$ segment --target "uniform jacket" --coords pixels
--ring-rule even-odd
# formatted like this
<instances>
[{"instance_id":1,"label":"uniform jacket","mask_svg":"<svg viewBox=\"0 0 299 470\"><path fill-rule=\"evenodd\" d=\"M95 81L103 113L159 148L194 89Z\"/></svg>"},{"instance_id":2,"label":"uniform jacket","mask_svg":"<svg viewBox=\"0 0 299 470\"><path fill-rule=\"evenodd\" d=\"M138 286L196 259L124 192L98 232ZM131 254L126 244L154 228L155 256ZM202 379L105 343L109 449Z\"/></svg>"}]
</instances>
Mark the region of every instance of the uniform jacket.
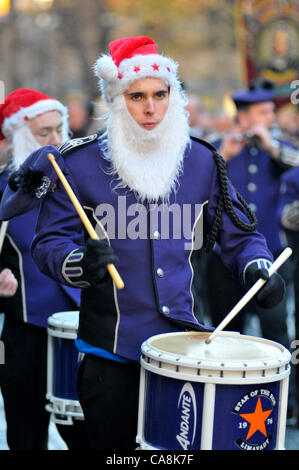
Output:
<instances>
[{"instance_id":1,"label":"uniform jacket","mask_svg":"<svg viewBox=\"0 0 299 470\"><path fill-rule=\"evenodd\" d=\"M241 152L227 162L228 175L235 188L239 191L255 214L258 220L258 230L265 236L268 246L273 254L277 253L283 249L285 244L285 235L283 229L278 223L276 214L278 203L280 183L280 178L283 170L281 166L271 158L267 153L255 146L245 145ZM214 142L215 147L219 148L222 141Z\"/></svg>"},{"instance_id":2,"label":"uniform jacket","mask_svg":"<svg viewBox=\"0 0 299 470\"><path fill-rule=\"evenodd\" d=\"M164 213L161 206L138 205L135 195L127 189L115 188L117 183L109 174L110 164L102 153L103 142L101 137L80 148L72 148L64 154L64 174L97 230L101 222L108 235L111 245L119 259L116 266L125 284L124 289L117 291L110 278L98 288L88 287L82 289L82 293L78 337L90 344L134 360L139 359L141 343L153 335L183 328L206 330L210 329L198 323L194 313L196 305L193 293L193 279L197 274L193 267L193 259L202 243L202 238L211 225L219 198L218 174L211 150L204 145L193 140L191 146L186 149L183 172L179 179L178 189L170 198L168 209L164 206ZM41 270L60 282L73 283L80 282L80 270L76 270L76 250L84 245L88 236L83 228L82 223L59 181L55 190L47 194L42 203L35 237L32 248L33 257ZM223 246L223 261L242 283L243 270L249 262L258 257L272 261L272 256L262 235L255 231L249 234L235 227L226 213L223 213L218 242ZM236 210L242 219L248 221L232 187L230 189ZM114 227L106 228L114 218ZM188 216L192 234L187 229ZM160 210L168 220L157 214ZM178 216L179 211L185 215L185 219Z\"/></svg>"},{"instance_id":3,"label":"uniform jacket","mask_svg":"<svg viewBox=\"0 0 299 470\"><path fill-rule=\"evenodd\" d=\"M284 206L296 200L299 200L299 167L297 167L285 172L281 177L280 193L279 202L279 208L278 210L280 214Z\"/></svg>"},{"instance_id":4,"label":"uniform jacket","mask_svg":"<svg viewBox=\"0 0 299 470\"><path fill-rule=\"evenodd\" d=\"M1 269L6 267L11 269L18 281L18 288L16 293L13 297L7 298L1 298L1 311L11 318L43 327L47 327L47 320L50 315L57 312L78 309L80 298L80 289L68 286L61 285L41 272L33 261L30 251L31 243L34 236L36 223L38 214L38 207L35 207L22 215L12 218L9 222L6 236L0 257ZM8 171L4 171L0 176L0 191L2 192L6 186L8 178Z\"/></svg>"},{"instance_id":5,"label":"uniform jacket","mask_svg":"<svg viewBox=\"0 0 299 470\"><path fill-rule=\"evenodd\" d=\"M281 222L282 214L285 207L295 201L299 201L299 167L297 167L292 169L285 172L281 177L281 181L279 201L277 213L277 220L280 225ZM293 258L298 266L299 260L299 233L297 230L285 229L287 234L289 244L290 244L293 250Z\"/></svg>"},{"instance_id":6,"label":"uniform jacket","mask_svg":"<svg viewBox=\"0 0 299 470\"><path fill-rule=\"evenodd\" d=\"M11 184L10 183L6 185L3 191L0 208L0 220L9 220L16 216L22 215L32 209L39 206L41 200L47 191L51 190L57 179L57 175L52 165L48 159L46 154L40 149L39 149L28 157L19 167L18 172L22 171L24 169L29 169L40 172L43 176L43 181L40 187L35 189L27 190L21 187L12 189ZM63 169L64 162L61 156L57 155L56 161L60 168ZM43 147L43 151L47 148L47 147ZM53 149L51 146L48 150Z\"/></svg>"}]
</instances>

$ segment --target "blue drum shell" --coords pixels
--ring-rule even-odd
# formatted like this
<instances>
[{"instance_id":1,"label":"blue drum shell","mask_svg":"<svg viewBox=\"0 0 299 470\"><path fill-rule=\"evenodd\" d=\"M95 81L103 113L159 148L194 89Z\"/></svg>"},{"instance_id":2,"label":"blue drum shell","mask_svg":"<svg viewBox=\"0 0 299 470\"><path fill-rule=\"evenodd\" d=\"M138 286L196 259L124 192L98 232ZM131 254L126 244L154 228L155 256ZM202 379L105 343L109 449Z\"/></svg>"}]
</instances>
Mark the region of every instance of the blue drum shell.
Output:
<instances>
[{"instance_id":1,"label":"blue drum shell","mask_svg":"<svg viewBox=\"0 0 299 470\"><path fill-rule=\"evenodd\" d=\"M75 345L74 340L57 337L53 337L53 348L54 352L53 365L53 393L55 397L73 400L78 400L76 388L76 380L77 372L80 362L79 357L79 353Z\"/></svg>"},{"instance_id":2,"label":"blue drum shell","mask_svg":"<svg viewBox=\"0 0 299 470\"><path fill-rule=\"evenodd\" d=\"M280 381L270 383L238 385L216 384L212 450L272 450L276 448L280 395ZM204 401L204 391L205 383L178 380L146 371L146 385L144 419L144 441L155 449L166 450L185 450L189 451L201 449L202 427L202 420ZM261 407L261 413L270 414L265 419L264 426L252 419L252 425L247 419L254 417L254 413L258 414L257 406Z\"/></svg>"}]
</instances>

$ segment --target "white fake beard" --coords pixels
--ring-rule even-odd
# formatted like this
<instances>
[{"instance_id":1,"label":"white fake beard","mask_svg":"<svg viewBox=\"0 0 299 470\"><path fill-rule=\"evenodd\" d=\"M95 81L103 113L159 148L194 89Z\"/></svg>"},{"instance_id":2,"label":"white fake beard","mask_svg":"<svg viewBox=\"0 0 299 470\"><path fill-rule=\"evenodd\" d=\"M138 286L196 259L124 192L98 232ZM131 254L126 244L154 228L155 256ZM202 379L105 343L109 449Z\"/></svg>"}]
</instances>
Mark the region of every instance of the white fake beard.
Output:
<instances>
[{"instance_id":1,"label":"white fake beard","mask_svg":"<svg viewBox=\"0 0 299 470\"><path fill-rule=\"evenodd\" d=\"M155 129L148 131L139 126L128 111L125 100L122 95L115 98L107 121L106 146L105 157L112 162L111 174L117 177L119 181L116 188L127 187L135 192L137 199L141 201L147 200L154 203L160 199L167 204L171 192L176 190L183 163L185 149L190 140L189 136L188 115L185 110L185 101L180 91L171 88L168 108L163 120Z\"/></svg>"},{"instance_id":2,"label":"white fake beard","mask_svg":"<svg viewBox=\"0 0 299 470\"><path fill-rule=\"evenodd\" d=\"M41 147L41 146L34 137L28 125L26 124L15 130L12 136L11 147L12 151L13 159L12 163L15 169L18 169L19 167L26 159L30 154Z\"/></svg>"}]
</instances>

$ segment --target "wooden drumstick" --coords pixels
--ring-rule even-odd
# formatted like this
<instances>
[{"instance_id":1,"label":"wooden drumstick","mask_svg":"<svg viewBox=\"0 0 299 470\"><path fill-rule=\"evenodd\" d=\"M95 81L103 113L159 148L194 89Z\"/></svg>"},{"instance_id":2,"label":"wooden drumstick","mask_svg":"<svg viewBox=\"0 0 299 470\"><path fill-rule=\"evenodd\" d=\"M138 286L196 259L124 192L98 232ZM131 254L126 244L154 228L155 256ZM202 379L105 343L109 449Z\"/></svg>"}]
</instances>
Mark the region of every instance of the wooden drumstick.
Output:
<instances>
[{"instance_id":1,"label":"wooden drumstick","mask_svg":"<svg viewBox=\"0 0 299 470\"><path fill-rule=\"evenodd\" d=\"M254 296L267 281L261 278L247 291L247 292L240 300L236 305L228 314L211 334L205 341L206 345L207 344L211 343L212 339L228 324L235 316ZM270 267L268 271L270 276L277 271L280 266L289 258L292 253L291 248L287 247L273 263Z\"/></svg>"},{"instance_id":2,"label":"wooden drumstick","mask_svg":"<svg viewBox=\"0 0 299 470\"><path fill-rule=\"evenodd\" d=\"M52 164L59 178L71 200L76 210L91 238L95 240L99 240L98 236L92 225L69 184L59 166L57 163L53 154L49 153L48 158ZM110 263L107 265L107 269L111 276L115 284L118 289L124 289L124 283L114 265Z\"/></svg>"}]
</instances>

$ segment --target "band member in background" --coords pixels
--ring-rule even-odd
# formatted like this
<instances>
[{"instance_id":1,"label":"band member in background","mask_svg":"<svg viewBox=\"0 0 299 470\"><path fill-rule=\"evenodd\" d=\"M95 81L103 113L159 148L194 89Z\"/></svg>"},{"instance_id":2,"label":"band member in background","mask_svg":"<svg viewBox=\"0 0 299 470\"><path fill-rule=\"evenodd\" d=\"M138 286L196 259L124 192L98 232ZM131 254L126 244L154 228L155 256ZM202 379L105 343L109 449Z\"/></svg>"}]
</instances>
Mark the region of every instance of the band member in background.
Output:
<instances>
[{"instance_id":1,"label":"band member in background","mask_svg":"<svg viewBox=\"0 0 299 470\"><path fill-rule=\"evenodd\" d=\"M295 338L298 338L299 330L299 166L283 173L281 177L281 183L279 201L277 215L278 213L278 220L282 227L286 232L289 244L292 248L293 252L293 259L294 269L293 274L294 296L294 301L295 307L294 311L295 329ZM295 367L295 373L296 393L297 409L296 422L298 428L299 426L299 413L298 409L299 397L299 374L298 367Z\"/></svg>"},{"instance_id":2,"label":"band member in background","mask_svg":"<svg viewBox=\"0 0 299 470\"><path fill-rule=\"evenodd\" d=\"M277 220L277 209L281 175L286 169L299 164L299 152L291 142L273 136L272 129L276 130L275 126L276 122L274 98L275 90L271 81L263 80L259 82L250 84L249 88L237 92L231 95L237 110L236 123L233 129L221 139L213 143L219 150L227 164L228 176L235 187L243 196L258 219L258 230L265 236L269 248L275 259L288 243L284 232ZM217 325L244 294L244 289L232 278L231 274L223 264L219 255L219 246L214 250L208 258L206 267L209 308L213 324ZM264 338L276 341L289 349L290 341L287 323L287 295L281 302L271 308L266 308L252 300L243 310L242 314L235 317L229 325L229 329L244 332L247 325L248 315L257 314L260 326L261 334ZM280 273L289 286L292 281L292 263L289 259L280 269ZM292 378L289 395L288 418L292 418L293 410L293 383Z\"/></svg>"},{"instance_id":3,"label":"band member in background","mask_svg":"<svg viewBox=\"0 0 299 470\"><path fill-rule=\"evenodd\" d=\"M38 213L38 205L31 208L27 203L33 197L38 199L48 186L45 178L38 179L38 175L29 165L20 180L26 181L21 206L22 211L15 206L8 223L6 235L0 257L1 267L10 269L17 279L18 289L13 297L1 299L5 319L1 338L5 345L5 364L0 367L0 384L3 397L7 427L7 440L10 450L40 450L47 449L48 441L48 428L50 415L46 408L47 352L47 320L51 314L62 311L77 310L80 302L80 289L64 286L41 273L31 258L30 249ZM0 106L0 138L6 140L10 157L0 176L0 188L2 193L7 185L12 193L20 179L16 176L20 166L31 152L47 144L57 146L68 139L67 109L58 101L38 91L30 89L18 89L9 94ZM85 448L84 423L79 421L73 426L56 426L69 448Z\"/></svg>"},{"instance_id":4,"label":"band member in background","mask_svg":"<svg viewBox=\"0 0 299 470\"><path fill-rule=\"evenodd\" d=\"M237 111L236 123L233 129L221 139L213 143L219 150L227 164L228 176L236 188L242 195L258 219L258 230L265 236L269 248L275 259L285 246L286 240L283 231L277 221L276 215L281 174L288 167L299 163L298 151L288 142L275 139L271 133L271 128L275 122L274 89L271 83L264 81L253 85L232 95ZM207 259L208 296L213 324L217 325L244 294L244 290L233 277L221 260L219 247L216 248ZM266 309L254 302L250 302L245 308L243 314L236 317L228 327L244 333L246 313L256 313L259 318L263 337L276 341L290 348L286 319L286 297L281 303L270 309ZM280 270L286 281L290 281L290 273L285 269L286 264Z\"/></svg>"}]
</instances>

